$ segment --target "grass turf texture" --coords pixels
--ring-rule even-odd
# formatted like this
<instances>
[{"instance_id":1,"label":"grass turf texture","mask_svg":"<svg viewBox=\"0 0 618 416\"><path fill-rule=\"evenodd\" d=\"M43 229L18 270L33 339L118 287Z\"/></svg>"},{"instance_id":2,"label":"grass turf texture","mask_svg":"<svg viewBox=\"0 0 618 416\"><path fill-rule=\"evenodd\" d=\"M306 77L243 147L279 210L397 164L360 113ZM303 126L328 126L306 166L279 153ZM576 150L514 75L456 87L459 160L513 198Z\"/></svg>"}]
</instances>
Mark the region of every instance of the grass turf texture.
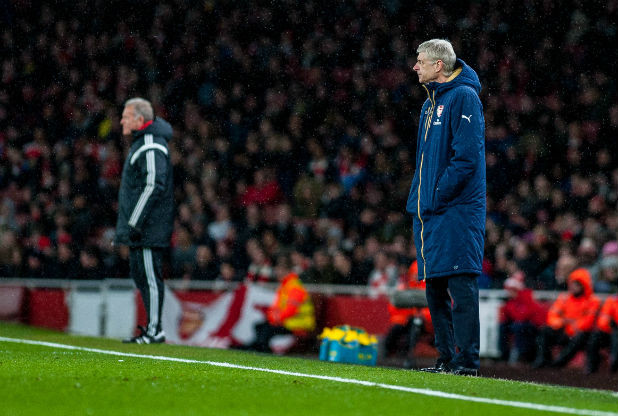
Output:
<instances>
[{"instance_id":1,"label":"grass turf texture","mask_svg":"<svg viewBox=\"0 0 618 416\"><path fill-rule=\"evenodd\" d=\"M327 415L475 415L548 415L561 413L429 396L403 391L283 374L275 374L253 370L215 366L204 363L171 362L138 357L127 357L0 341L0 415ZM395 369L334 364L313 360L265 355L246 352L167 345L127 345L115 340L72 336L18 325L0 323L0 337L34 340L144 355L155 355L203 361L225 362L238 365L367 381L479 397L589 410L588 415L598 411L618 414L618 394L607 391L588 390L491 379L438 375Z\"/></svg>"}]
</instances>

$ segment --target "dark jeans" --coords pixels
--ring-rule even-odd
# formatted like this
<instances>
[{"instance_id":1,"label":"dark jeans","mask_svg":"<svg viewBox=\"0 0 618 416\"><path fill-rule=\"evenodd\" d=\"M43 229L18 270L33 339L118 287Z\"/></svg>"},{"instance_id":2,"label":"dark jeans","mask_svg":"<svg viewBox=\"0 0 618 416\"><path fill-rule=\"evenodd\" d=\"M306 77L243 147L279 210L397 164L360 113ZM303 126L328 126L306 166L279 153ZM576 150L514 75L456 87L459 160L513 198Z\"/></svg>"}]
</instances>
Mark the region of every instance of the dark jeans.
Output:
<instances>
[{"instance_id":1,"label":"dark jeans","mask_svg":"<svg viewBox=\"0 0 618 416\"><path fill-rule=\"evenodd\" d=\"M511 338L513 339L514 347L517 352L516 356L518 360L529 361L534 360L536 351L535 342L538 330L536 326L528 322L507 322L500 324L499 330L499 344L502 360L509 360L511 353Z\"/></svg>"},{"instance_id":2,"label":"dark jeans","mask_svg":"<svg viewBox=\"0 0 618 416\"><path fill-rule=\"evenodd\" d=\"M449 277L431 278L426 280L426 295L435 333L435 344L439 354L438 361L454 367L462 367L474 369L478 369L480 365L479 353L480 341L479 304L477 276L473 275L457 275Z\"/></svg>"},{"instance_id":3,"label":"dark jeans","mask_svg":"<svg viewBox=\"0 0 618 416\"><path fill-rule=\"evenodd\" d=\"M618 368L618 330L615 329L610 333L599 331L594 332L590 337L587 348L587 365L586 370L590 373L596 372L598 370L600 362L600 350L603 348L609 347L610 351L610 355L609 359L610 365L610 371L615 372Z\"/></svg>"},{"instance_id":4,"label":"dark jeans","mask_svg":"<svg viewBox=\"0 0 618 416\"><path fill-rule=\"evenodd\" d=\"M422 318L412 316L408 321L406 325L402 325L396 324L391 327L385 338L385 349L387 354L397 353L397 355L408 357L412 356L419 337L422 332L423 324Z\"/></svg>"},{"instance_id":5,"label":"dark jeans","mask_svg":"<svg viewBox=\"0 0 618 416\"><path fill-rule=\"evenodd\" d=\"M547 326L542 328L537 339L537 356L534 365L536 367L541 367L549 364L555 367L564 367L574 357L577 352L585 348L590 332L581 332L570 338L562 329L554 329ZM556 359L552 361L551 348L555 345L560 345L564 346Z\"/></svg>"},{"instance_id":6,"label":"dark jeans","mask_svg":"<svg viewBox=\"0 0 618 416\"><path fill-rule=\"evenodd\" d=\"M276 335L285 335L292 334L292 332L286 328L281 326L275 326L271 325L267 322L263 322L255 326L256 338L255 342L252 344L251 349L262 352L272 352L269 345L270 340Z\"/></svg>"}]
</instances>

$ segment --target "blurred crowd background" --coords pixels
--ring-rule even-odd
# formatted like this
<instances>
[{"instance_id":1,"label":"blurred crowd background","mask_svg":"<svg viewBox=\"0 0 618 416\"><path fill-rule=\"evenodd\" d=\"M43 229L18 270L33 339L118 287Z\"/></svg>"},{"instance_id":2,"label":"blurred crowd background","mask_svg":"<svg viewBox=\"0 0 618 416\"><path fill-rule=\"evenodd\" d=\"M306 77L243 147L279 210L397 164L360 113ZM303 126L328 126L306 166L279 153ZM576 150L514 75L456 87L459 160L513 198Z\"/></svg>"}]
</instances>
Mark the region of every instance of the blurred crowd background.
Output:
<instances>
[{"instance_id":1,"label":"blurred crowd background","mask_svg":"<svg viewBox=\"0 0 618 416\"><path fill-rule=\"evenodd\" d=\"M174 167L177 211L167 278L190 280L272 280L272 267L279 253L290 252L304 282L367 285L377 294L392 285L416 257L405 204L414 170L418 113L426 96L413 70L418 44L433 37L449 38L458 56L479 72L486 123L488 202L483 288L502 288L506 278L520 272L531 289L564 290L566 276L578 266L590 270L596 292L614 292L618 284L618 100L616 79L618 2L489 0L453 2L278 0L214 1L169 0L136 2L109 0L66 1L0 0L0 276L87 279L128 276L128 249L110 245L114 232L121 167L131 139L121 135L120 116L125 100L139 95L152 101L156 114L171 122L175 130L170 152Z\"/></svg>"}]
</instances>

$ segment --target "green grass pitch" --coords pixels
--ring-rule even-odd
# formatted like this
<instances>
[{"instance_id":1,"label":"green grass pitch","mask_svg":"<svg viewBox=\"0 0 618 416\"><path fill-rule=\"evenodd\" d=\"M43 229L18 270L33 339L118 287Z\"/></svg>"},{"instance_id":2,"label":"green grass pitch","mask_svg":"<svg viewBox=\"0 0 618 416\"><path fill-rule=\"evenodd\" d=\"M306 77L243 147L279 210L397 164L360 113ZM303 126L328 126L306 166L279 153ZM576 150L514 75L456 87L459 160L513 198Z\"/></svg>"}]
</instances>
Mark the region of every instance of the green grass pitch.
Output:
<instances>
[{"instance_id":1,"label":"green grass pitch","mask_svg":"<svg viewBox=\"0 0 618 416\"><path fill-rule=\"evenodd\" d=\"M167 345L127 345L111 339L80 337L17 325L0 323L0 415L338 415L424 415L530 415L575 414L597 416L618 416L618 394L614 392L560 387L493 379L430 374L406 370L337 364L305 359L274 356L238 351Z\"/></svg>"}]
</instances>

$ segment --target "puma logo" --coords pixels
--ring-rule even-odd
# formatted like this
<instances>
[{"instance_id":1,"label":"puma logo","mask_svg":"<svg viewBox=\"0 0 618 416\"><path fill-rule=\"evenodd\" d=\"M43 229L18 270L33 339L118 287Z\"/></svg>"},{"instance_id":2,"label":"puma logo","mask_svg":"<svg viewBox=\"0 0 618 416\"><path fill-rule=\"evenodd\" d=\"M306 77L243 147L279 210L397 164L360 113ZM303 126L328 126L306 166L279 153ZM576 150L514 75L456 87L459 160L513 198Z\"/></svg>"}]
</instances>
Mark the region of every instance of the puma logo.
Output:
<instances>
[{"instance_id":1,"label":"puma logo","mask_svg":"<svg viewBox=\"0 0 618 416\"><path fill-rule=\"evenodd\" d=\"M462 115L462 118L467 120L470 124L471 123L471 119L472 115L468 116Z\"/></svg>"}]
</instances>

